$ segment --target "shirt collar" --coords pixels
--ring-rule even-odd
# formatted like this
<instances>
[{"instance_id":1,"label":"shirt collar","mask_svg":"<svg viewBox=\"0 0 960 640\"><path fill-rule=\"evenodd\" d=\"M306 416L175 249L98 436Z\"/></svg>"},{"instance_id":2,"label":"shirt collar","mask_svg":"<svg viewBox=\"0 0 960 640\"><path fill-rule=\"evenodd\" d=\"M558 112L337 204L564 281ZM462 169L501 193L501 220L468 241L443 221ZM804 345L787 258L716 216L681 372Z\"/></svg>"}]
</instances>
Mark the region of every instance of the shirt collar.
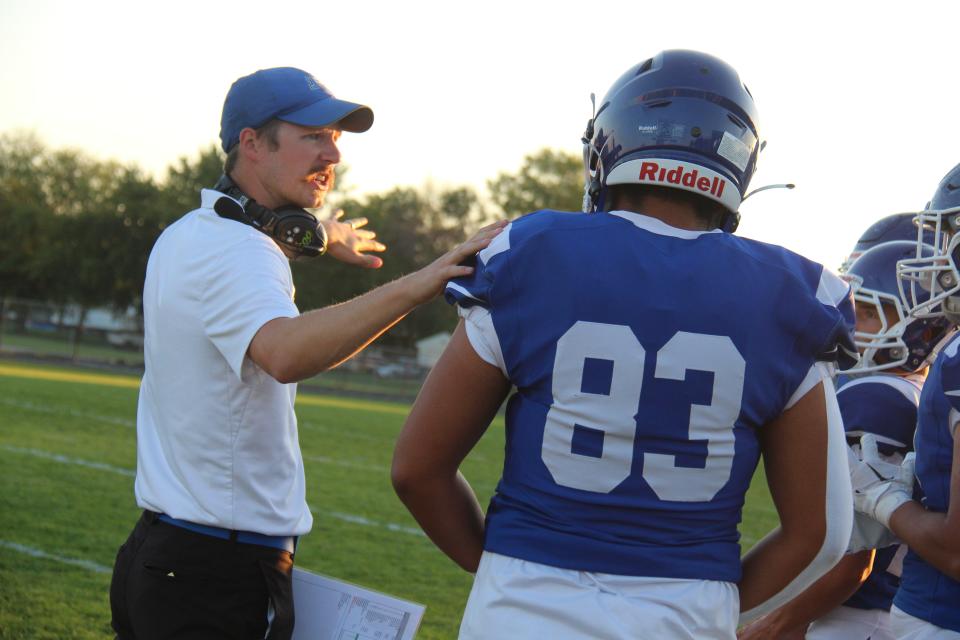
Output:
<instances>
[{"instance_id":1,"label":"shirt collar","mask_svg":"<svg viewBox=\"0 0 960 640\"><path fill-rule=\"evenodd\" d=\"M213 209L214 205L219 198L224 197L231 197L212 189L205 188L201 190L201 208L208 209Z\"/></svg>"},{"instance_id":2,"label":"shirt collar","mask_svg":"<svg viewBox=\"0 0 960 640\"><path fill-rule=\"evenodd\" d=\"M635 212L620 210L607 212L611 215L617 216L629 221L637 227L659 235L669 236L684 239L695 239L705 234L723 233L721 229L705 230L689 230L677 228L669 225L657 218Z\"/></svg>"}]
</instances>

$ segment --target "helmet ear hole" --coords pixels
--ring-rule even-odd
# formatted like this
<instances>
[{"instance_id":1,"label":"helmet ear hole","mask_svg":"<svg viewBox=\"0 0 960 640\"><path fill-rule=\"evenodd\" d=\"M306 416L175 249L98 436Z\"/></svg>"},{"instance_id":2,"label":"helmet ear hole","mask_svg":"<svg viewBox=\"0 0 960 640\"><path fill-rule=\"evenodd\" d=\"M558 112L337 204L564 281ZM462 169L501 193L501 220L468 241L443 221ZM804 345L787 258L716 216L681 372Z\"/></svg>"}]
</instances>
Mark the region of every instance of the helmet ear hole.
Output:
<instances>
[{"instance_id":1,"label":"helmet ear hole","mask_svg":"<svg viewBox=\"0 0 960 640\"><path fill-rule=\"evenodd\" d=\"M591 150L589 157L588 164L589 169L591 172L595 172L599 164L600 156L595 150Z\"/></svg>"}]
</instances>

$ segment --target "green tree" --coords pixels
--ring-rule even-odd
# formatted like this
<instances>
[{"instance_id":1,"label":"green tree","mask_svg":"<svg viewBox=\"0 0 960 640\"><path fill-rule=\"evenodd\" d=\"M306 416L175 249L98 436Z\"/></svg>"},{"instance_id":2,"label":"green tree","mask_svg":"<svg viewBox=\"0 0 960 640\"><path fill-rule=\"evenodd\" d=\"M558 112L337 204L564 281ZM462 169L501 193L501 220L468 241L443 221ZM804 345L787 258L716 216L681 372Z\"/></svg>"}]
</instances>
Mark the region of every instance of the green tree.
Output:
<instances>
[{"instance_id":1,"label":"green tree","mask_svg":"<svg viewBox=\"0 0 960 640\"><path fill-rule=\"evenodd\" d=\"M438 189L428 185L422 188L397 187L385 193L370 195L360 199L345 199L340 202L348 218L366 217L382 242L387 245L383 268L376 270L366 270L325 258L293 263L297 294L297 304L303 311L347 300L389 281L422 267L469 236L488 218L475 191L467 187ZM437 300L416 310L382 339L385 344L412 346L417 339L444 330L451 330L456 322L456 315L444 301Z\"/></svg>"},{"instance_id":2,"label":"green tree","mask_svg":"<svg viewBox=\"0 0 960 640\"><path fill-rule=\"evenodd\" d=\"M493 201L507 218L514 218L529 212L542 209L553 209L567 211L579 211L582 205L584 176L581 159L573 154L547 148L526 156L518 173L501 172L495 179L488 181L487 185Z\"/></svg>"},{"instance_id":3,"label":"green tree","mask_svg":"<svg viewBox=\"0 0 960 640\"><path fill-rule=\"evenodd\" d=\"M4 299L19 297L50 301L64 309L69 305L76 305L81 317L74 334L75 350L83 331L83 323L87 310L93 307L109 306L119 310L139 304L147 256L162 226L171 217L161 207L160 190L155 182L136 167L95 159L77 150L48 150L31 134L0 136L0 220L10 231L0 236L0 293Z\"/></svg>"},{"instance_id":4,"label":"green tree","mask_svg":"<svg viewBox=\"0 0 960 640\"><path fill-rule=\"evenodd\" d=\"M213 186L222 171L224 156L214 144L171 164L161 180L155 180L136 167L95 159L77 150L49 150L31 134L0 134L0 220L6 232L0 236L0 301L15 297L43 299L62 305L75 304L84 309L105 305L120 310L139 305L147 258L156 238L168 224L198 206L200 188ZM420 268L474 232L490 215L471 188L398 187L379 194L355 197L343 188L345 167L338 167L338 189L330 195L332 204L346 208L347 217L366 217L388 248L382 270L368 271L326 259L294 264L300 308L311 309L352 298L380 284ZM494 204L508 218L541 208L578 210L583 186L580 160L571 154L545 149L526 157L518 173L501 173L487 184ZM410 345L417 339L455 325L455 315L441 300L419 309L388 335L385 341Z\"/></svg>"},{"instance_id":5,"label":"green tree","mask_svg":"<svg viewBox=\"0 0 960 640\"><path fill-rule=\"evenodd\" d=\"M41 186L40 170L46 150L34 135L20 133L0 135L0 224L4 230L0 237L0 297L32 297L43 284L37 274L37 260L45 245L45 219L54 215L45 204Z\"/></svg>"},{"instance_id":6,"label":"green tree","mask_svg":"<svg viewBox=\"0 0 960 640\"><path fill-rule=\"evenodd\" d=\"M169 166L162 182L162 191L161 198L164 207L168 207L170 222L199 206L199 193L202 188L212 188L223 172L224 155L218 146L212 144L200 150L196 157L181 157Z\"/></svg>"},{"instance_id":7,"label":"green tree","mask_svg":"<svg viewBox=\"0 0 960 640\"><path fill-rule=\"evenodd\" d=\"M3 334L8 309L14 304L13 298L34 297L42 283L37 272L38 254L45 250L46 218L52 217L52 213L44 207L37 172L46 150L36 136L24 132L0 135L0 226L4 231L0 236L0 335ZM26 307L22 307L16 314L22 330L26 322Z\"/></svg>"}]
</instances>

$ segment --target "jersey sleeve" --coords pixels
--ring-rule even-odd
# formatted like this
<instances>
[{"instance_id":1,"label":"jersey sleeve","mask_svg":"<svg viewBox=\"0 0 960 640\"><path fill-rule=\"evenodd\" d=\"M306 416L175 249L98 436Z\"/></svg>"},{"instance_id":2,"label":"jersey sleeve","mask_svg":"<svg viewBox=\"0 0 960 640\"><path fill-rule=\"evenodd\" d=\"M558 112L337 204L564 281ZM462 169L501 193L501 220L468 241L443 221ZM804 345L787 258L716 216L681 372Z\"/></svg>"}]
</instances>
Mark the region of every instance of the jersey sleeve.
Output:
<instances>
[{"instance_id":1,"label":"jersey sleeve","mask_svg":"<svg viewBox=\"0 0 960 640\"><path fill-rule=\"evenodd\" d=\"M942 392L954 411L960 411L960 351L960 338L954 338L943 350L938 357L941 361L940 369Z\"/></svg>"},{"instance_id":2,"label":"jersey sleeve","mask_svg":"<svg viewBox=\"0 0 960 640\"><path fill-rule=\"evenodd\" d=\"M841 370L845 370L854 366L859 360L859 355L854 342L854 331L855 319L852 292L850 286L830 271L821 267L821 271L816 296L818 304L814 304L806 325L808 329L805 333L806 346L813 351L816 361L831 363Z\"/></svg>"},{"instance_id":3,"label":"jersey sleeve","mask_svg":"<svg viewBox=\"0 0 960 640\"><path fill-rule=\"evenodd\" d=\"M481 359L495 367L499 368L505 377L509 378L503 356L499 338L495 329L490 311L486 308L478 305L467 307L458 307L458 314L463 318L468 339L474 350Z\"/></svg>"},{"instance_id":4,"label":"jersey sleeve","mask_svg":"<svg viewBox=\"0 0 960 640\"><path fill-rule=\"evenodd\" d=\"M456 305L462 309L466 309L477 305L490 309L492 290L499 276L505 270L506 256L510 249L510 237L513 224L508 224L501 233L497 235L486 248L477 253L472 262L474 271L471 275L454 279L446 285L444 296L448 303Z\"/></svg>"},{"instance_id":5,"label":"jersey sleeve","mask_svg":"<svg viewBox=\"0 0 960 640\"><path fill-rule=\"evenodd\" d=\"M857 440L865 433L876 434L881 452L887 455L894 453L904 454L912 449L913 436L917 419L917 396L909 391L913 387L901 386L910 384L890 378L871 377L854 381L840 388L837 395L845 430L848 437Z\"/></svg>"},{"instance_id":6,"label":"jersey sleeve","mask_svg":"<svg viewBox=\"0 0 960 640\"><path fill-rule=\"evenodd\" d=\"M299 312L293 301L294 290L289 265L283 255L267 242L272 243L269 239L254 238L231 245L210 263L206 286L200 293L202 320L206 333L237 376L242 379L242 365L250 343L258 330L270 320L280 317L297 317Z\"/></svg>"},{"instance_id":7,"label":"jersey sleeve","mask_svg":"<svg viewBox=\"0 0 960 640\"><path fill-rule=\"evenodd\" d=\"M507 376L506 369L500 344L493 320L492 313L496 291L504 287L503 280L508 279L507 264L507 256L510 249L510 235L512 225L508 225L501 233L495 237L491 244L475 256L473 273L469 276L454 279L447 284L444 295L447 302L457 306L459 315L464 319L468 339L477 355L486 362L497 367Z\"/></svg>"}]
</instances>

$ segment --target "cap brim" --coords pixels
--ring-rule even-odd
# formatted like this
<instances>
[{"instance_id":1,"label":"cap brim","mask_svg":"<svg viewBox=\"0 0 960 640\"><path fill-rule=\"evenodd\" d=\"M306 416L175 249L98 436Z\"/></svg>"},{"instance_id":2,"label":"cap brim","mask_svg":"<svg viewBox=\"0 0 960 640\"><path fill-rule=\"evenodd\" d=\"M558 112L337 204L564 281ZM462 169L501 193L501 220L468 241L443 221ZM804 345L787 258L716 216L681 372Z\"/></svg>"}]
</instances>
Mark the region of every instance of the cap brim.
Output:
<instances>
[{"instance_id":1,"label":"cap brim","mask_svg":"<svg viewBox=\"0 0 960 640\"><path fill-rule=\"evenodd\" d=\"M366 131L372 126L374 117L371 109L366 106L329 97L296 111L276 117L280 120L303 126L321 127L334 126L345 131L358 133Z\"/></svg>"}]
</instances>

